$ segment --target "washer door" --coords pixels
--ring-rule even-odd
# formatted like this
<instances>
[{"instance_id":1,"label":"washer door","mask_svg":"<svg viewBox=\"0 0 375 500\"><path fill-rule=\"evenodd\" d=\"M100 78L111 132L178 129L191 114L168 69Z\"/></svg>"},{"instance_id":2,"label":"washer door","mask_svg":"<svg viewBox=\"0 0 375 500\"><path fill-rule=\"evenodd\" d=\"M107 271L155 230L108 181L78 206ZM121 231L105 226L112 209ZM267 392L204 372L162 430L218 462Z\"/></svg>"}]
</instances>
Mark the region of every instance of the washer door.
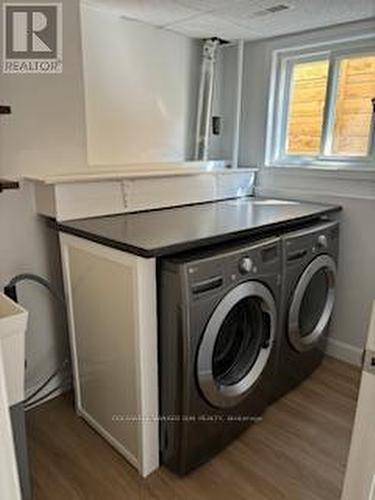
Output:
<instances>
[{"instance_id":1,"label":"washer door","mask_svg":"<svg viewBox=\"0 0 375 500\"><path fill-rule=\"evenodd\" d=\"M332 315L335 298L336 266L334 261L329 255L321 255L312 261L303 273L295 289L289 310L288 327L288 337L293 347L299 352L303 352L314 348L324 334Z\"/></svg>"},{"instance_id":2,"label":"washer door","mask_svg":"<svg viewBox=\"0 0 375 500\"><path fill-rule=\"evenodd\" d=\"M206 400L215 407L224 408L235 406L249 393L254 385L259 379L267 363L270 356L275 336L277 316L274 298L268 288L258 282L247 282L239 285L228 293L219 304L212 315L204 332L198 353L197 364L197 377L199 386Z\"/></svg>"}]
</instances>

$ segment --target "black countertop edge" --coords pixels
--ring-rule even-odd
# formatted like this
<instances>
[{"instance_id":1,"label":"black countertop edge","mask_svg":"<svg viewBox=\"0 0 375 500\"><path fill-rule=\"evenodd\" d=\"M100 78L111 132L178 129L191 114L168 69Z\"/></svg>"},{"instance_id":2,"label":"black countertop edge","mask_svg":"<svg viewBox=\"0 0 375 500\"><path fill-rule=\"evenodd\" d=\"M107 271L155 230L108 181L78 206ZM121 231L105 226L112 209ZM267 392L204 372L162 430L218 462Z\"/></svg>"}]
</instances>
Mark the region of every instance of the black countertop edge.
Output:
<instances>
[{"instance_id":1,"label":"black countertop edge","mask_svg":"<svg viewBox=\"0 0 375 500\"><path fill-rule=\"evenodd\" d=\"M283 232L286 230L297 229L307 223L321 220L326 216L330 214L340 212L343 208L340 206L332 206L324 210L320 213L304 216L296 217L288 221L273 223L258 227L246 229L193 241L178 243L149 250L141 247L137 247L129 244L123 243L94 234L87 231L65 226L63 222L51 221L53 227L59 231L64 233L83 238L96 243L119 250L124 251L146 258L160 258L187 251L232 241L249 236L259 237L260 235L269 236L271 232L276 230Z\"/></svg>"},{"instance_id":2,"label":"black countertop edge","mask_svg":"<svg viewBox=\"0 0 375 500\"><path fill-rule=\"evenodd\" d=\"M0 193L3 191L8 190L19 189L20 185L18 181L3 179L4 178L0 178Z\"/></svg>"}]
</instances>

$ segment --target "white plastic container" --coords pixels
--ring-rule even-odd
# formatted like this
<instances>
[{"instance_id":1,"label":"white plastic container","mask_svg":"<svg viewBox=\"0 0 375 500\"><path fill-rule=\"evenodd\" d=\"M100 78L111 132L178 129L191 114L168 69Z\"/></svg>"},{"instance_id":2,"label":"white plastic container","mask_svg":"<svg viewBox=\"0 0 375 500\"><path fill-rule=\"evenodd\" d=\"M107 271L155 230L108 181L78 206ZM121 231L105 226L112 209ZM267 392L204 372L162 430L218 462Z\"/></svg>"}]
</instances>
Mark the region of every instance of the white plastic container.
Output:
<instances>
[{"instance_id":1,"label":"white plastic container","mask_svg":"<svg viewBox=\"0 0 375 500\"><path fill-rule=\"evenodd\" d=\"M28 312L20 306L0 292L0 347L2 354L4 364L6 387L9 405L10 407L23 401L25 391L24 387L25 363L25 336L28 318Z\"/></svg>"}]
</instances>

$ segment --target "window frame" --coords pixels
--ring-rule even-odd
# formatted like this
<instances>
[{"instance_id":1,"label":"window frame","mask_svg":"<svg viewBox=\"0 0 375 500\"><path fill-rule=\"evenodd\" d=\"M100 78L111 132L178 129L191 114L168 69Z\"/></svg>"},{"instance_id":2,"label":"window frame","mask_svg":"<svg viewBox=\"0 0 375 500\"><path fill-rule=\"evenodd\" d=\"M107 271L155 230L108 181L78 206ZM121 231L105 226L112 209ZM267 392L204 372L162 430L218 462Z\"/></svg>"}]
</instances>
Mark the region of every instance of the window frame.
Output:
<instances>
[{"instance_id":1,"label":"window frame","mask_svg":"<svg viewBox=\"0 0 375 500\"><path fill-rule=\"evenodd\" d=\"M375 55L375 35L366 38L344 42L337 40L329 44L325 43L299 49L278 49L273 52L273 58L268 116L267 137L265 163L269 166L298 166L302 167L315 166L332 166L338 168L351 168L355 166L365 168L375 168L375 113L373 113L369 137L369 148L367 156L341 155L327 154L332 145L335 122L337 92L341 60L345 58L371 55ZM311 62L328 58L329 65L326 96L323 117L321 139L321 153L317 155L291 155L286 153L286 143L288 128L288 118L290 105L292 85L292 73L294 64L300 62Z\"/></svg>"}]
</instances>

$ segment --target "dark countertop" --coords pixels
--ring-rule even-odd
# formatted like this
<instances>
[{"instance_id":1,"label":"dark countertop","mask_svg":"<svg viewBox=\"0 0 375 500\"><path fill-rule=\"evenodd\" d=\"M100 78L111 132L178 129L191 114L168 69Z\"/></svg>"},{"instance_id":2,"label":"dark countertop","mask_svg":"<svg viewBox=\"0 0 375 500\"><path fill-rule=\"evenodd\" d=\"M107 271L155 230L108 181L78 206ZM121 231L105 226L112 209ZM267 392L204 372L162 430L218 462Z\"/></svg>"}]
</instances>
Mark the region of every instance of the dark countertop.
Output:
<instances>
[{"instance_id":1,"label":"dark countertop","mask_svg":"<svg viewBox=\"0 0 375 500\"><path fill-rule=\"evenodd\" d=\"M16 189L20 188L19 187L19 185L18 181L9 180L1 178L0 179L0 193L5 190Z\"/></svg>"},{"instance_id":2,"label":"dark countertop","mask_svg":"<svg viewBox=\"0 0 375 500\"><path fill-rule=\"evenodd\" d=\"M245 198L143 212L85 219L68 222L57 223L58 230L84 238L101 244L149 258L170 255L180 252L251 236L267 236L272 231L289 230L332 213L340 211L342 207L315 203L250 197Z\"/></svg>"}]
</instances>

